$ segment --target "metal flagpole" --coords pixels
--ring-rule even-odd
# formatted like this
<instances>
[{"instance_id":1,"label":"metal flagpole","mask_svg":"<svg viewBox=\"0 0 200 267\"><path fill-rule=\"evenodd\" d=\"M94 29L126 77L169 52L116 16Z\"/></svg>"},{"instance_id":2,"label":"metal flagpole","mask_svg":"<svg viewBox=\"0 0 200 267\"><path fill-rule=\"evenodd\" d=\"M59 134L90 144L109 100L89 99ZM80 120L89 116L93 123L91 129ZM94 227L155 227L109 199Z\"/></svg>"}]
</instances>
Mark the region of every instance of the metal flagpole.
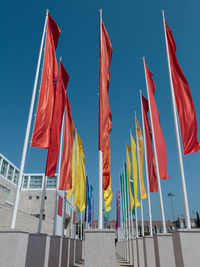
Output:
<instances>
[{"instance_id":1,"label":"metal flagpole","mask_svg":"<svg viewBox=\"0 0 200 267\"><path fill-rule=\"evenodd\" d=\"M124 202L122 189L123 185L121 184L120 175L119 176L119 180L121 192L121 224L123 239L124 237L124 233L125 225L123 224L124 212L124 207L123 209L124 205Z\"/></svg>"},{"instance_id":2,"label":"metal flagpole","mask_svg":"<svg viewBox=\"0 0 200 267\"><path fill-rule=\"evenodd\" d=\"M120 188L119 192L120 196L120 212L121 214L120 219L121 223L120 230L122 234L123 226L123 222L122 215L123 217L122 212L122 204L123 206L122 202L123 204L122 200L123 202L122 197L121 186L120 175L119 178L119 184Z\"/></svg>"},{"instance_id":3,"label":"metal flagpole","mask_svg":"<svg viewBox=\"0 0 200 267\"><path fill-rule=\"evenodd\" d=\"M66 191L64 191L64 201L63 210L64 208L63 217L62 232L62 237L64 237L65 226L65 222L66 210L66 199L67 201L66 197L67 193L66 195Z\"/></svg>"},{"instance_id":4,"label":"metal flagpole","mask_svg":"<svg viewBox=\"0 0 200 267\"><path fill-rule=\"evenodd\" d=\"M135 208L135 223L136 233L136 237L139 237L138 232L138 221L137 212L137 208Z\"/></svg>"},{"instance_id":5,"label":"metal flagpole","mask_svg":"<svg viewBox=\"0 0 200 267\"><path fill-rule=\"evenodd\" d=\"M141 187L141 183L140 170L139 155L139 149L138 138L137 131L136 116L136 111L134 112L135 116L135 124L136 138L137 154L138 170L139 186L140 198L141 218L141 222L142 232L142 236L144 236L144 225L143 210L143 204L142 200Z\"/></svg>"},{"instance_id":6,"label":"metal flagpole","mask_svg":"<svg viewBox=\"0 0 200 267\"><path fill-rule=\"evenodd\" d=\"M123 181L124 179L124 188L125 202L125 229L126 241L128 239L128 235L127 222L127 205L126 196L126 192L125 177L125 173L123 179L124 177Z\"/></svg>"},{"instance_id":7,"label":"metal flagpole","mask_svg":"<svg viewBox=\"0 0 200 267\"><path fill-rule=\"evenodd\" d=\"M148 199L148 203L149 219L149 225L150 233L151 237L153 235L152 226L152 219L151 206L150 193L149 182L148 165L147 166L148 162L147 153L146 143L146 139L144 123L143 107L142 104L142 92L140 89L139 93L140 92L141 110L142 116L142 123L143 133L144 143L145 159L146 178L147 189Z\"/></svg>"},{"instance_id":8,"label":"metal flagpole","mask_svg":"<svg viewBox=\"0 0 200 267\"><path fill-rule=\"evenodd\" d=\"M60 174L61 168L62 151L63 143L64 128L65 120L63 119L62 123L61 135L60 140L60 146L59 157L58 168L58 172L56 184L56 197L55 201L54 218L53 231L53 235L56 235L57 233L57 219L58 205L59 189ZM65 114L64 115L63 117L64 118Z\"/></svg>"},{"instance_id":9,"label":"metal flagpole","mask_svg":"<svg viewBox=\"0 0 200 267\"><path fill-rule=\"evenodd\" d=\"M180 139L178 127L178 123L176 105L174 92L174 88L173 86L171 70L169 54L167 37L166 33L165 20L164 11L162 11L163 20L165 37L166 47L167 58L168 64L169 77L170 85L170 89L172 102L173 112L174 123L176 139L177 148L179 164L180 173L180 177L181 181L183 198L185 214L186 228L189 229L191 228L190 218L189 211L188 201L187 196L187 192L186 187L184 170L181 149Z\"/></svg>"},{"instance_id":10,"label":"metal flagpole","mask_svg":"<svg viewBox=\"0 0 200 267\"><path fill-rule=\"evenodd\" d=\"M45 203L46 189L47 176L44 176L43 179L43 185L42 198L41 202L40 215L38 227L38 233L41 233L42 226L42 222L44 210Z\"/></svg>"},{"instance_id":11,"label":"metal flagpole","mask_svg":"<svg viewBox=\"0 0 200 267\"><path fill-rule=\"evenodd\" d=\"M102 169L103 165L102 164L103 156L103 152L101 151L99 151L99 212L98 223L98 227L99 229L103 229L103 176ZM101 50L102 36L102 9L100 9L100 48Z\"/></svg>"},{"instance_id":12,"label":"metal flagpole","mask_svg":"<svg viewBox=\"0 0 200 267\"><path fill-rule=\"evenodd\" d=\"M67 262L67 266L69 267L70 255L70 249L71 243L72 233L73 217L73 213L74 205L73 207L74 199L74 192L73 195L71 199L71 216L70 225L69 234L68 247L68 251Z\"/></svg>"},{"instance_id":13,"label":"metal flagpole","mask_svg":"<svg viewBox=\"0 0 200 267\"><path fill-rule=\"evenodd\" d=\"M49 10L46 10L46 16L44 26L41 43L40 48L37 65L36 72L33 89L32 96L29 113L26 131L24 142L23 150L21 160L19 176L19 179L16 192L15 200L14 204L12 217L11 224L11 229L15 229L16 220L18 207L19 202L19 198L22 182L22 180L24 169L28 144L29 137L31 125L33 111L35 99L36 92L38 80L40 65L42 54L42 50L43 48L45 35L47 24Z\"/></svg>"},{"instance_id":14,"label":"metal flagpole","mask_svg":"<svg viewBox=\"0 0 200 267\"><path fill-rule=\"evenodd\" d=\"M127 186L126 190L127 188L128 200L128 218L129 222L127 223L129 223L128 230L129 232L128 236L129 238L127 239L130 239L130 235L131 231L129 230L131 230L130 225L131 221L130 220L130 202L129 193L129 189L128 180L127 182ZM124 171L125 173L125 169L124 167ZM128 176L127 177L128 179Z\"/></svg>"},{"instance_id":15,"label":"metal flagpole","mask_svg":"<svg viewBox=\"0 0 200 267\"><path fill-rule=\"evenodd\" d=\"M82 241L83 237L82 229L83 231L82 226L82 212L79 214L81 215L80 224L81 228L80 226L81 239Z\"/></svg>"},{"instance_id":16,"label":"metal flagpole","mask_svg":"<svg viewBox=\"0 0 200 267\"><path fill-rule=\"evenodd\" d=\"M150 118L152 128L153 144L154 152L156 167L157 178L158 190L159 194L160 206L162 221L163 233L166 233L166 227L165 218L163 202L162 195L160 179L159 167L158 165L157 154L155 142L154 129L153 121L152 119L151 106L149 102L149 106ZM147 81L145 65L145 58L143 57L144 68L146 84L147 93L148 97L148 102L149 100L149 93Z\"/></svg>"}]
</instances>

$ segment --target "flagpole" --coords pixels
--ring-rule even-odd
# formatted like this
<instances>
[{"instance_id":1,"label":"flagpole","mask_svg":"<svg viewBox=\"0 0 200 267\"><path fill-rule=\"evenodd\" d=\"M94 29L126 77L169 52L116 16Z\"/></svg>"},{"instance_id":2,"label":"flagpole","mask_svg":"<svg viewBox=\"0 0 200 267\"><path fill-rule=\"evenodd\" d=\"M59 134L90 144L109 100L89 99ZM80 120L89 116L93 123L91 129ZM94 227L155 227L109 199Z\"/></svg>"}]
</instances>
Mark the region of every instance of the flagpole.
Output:
<instances>
[{"instance_id":1,"label":"flagpole","mask_svg":"<svg viewBox=\"0 0 200 267\"><path fill-rule=\"evenodd\" d=\"M135 206L135 223L136 227L135 225L136 229L136 237L139 237L138 232L138 220L137 213L137 209Z\"/></svg>"},{"instance_id":2,"label":"flagpole","mask_svg":"<svg viewBox=\"0 0 200 267\"><path fill-rule=\"evenodd\" d=\"M127 208L126 193L126 187L125 183L126 185L125 180L125 172L124 175L124 180L123 178L124 182L123 180L124 184L124 188L125 202L125 222L126 220L125 226L126 238L126 240L128 236L127 221L127 217L128 219L127 212Z\"/></svg>"},{"instance_id":3,"label":"flagpole","mask_svg":"<svg viewBox=\"0 0 200 267\"><path fill-rule=\"evenodd\" d=\"M82 212L80 213L81 217L80 215L81 219L80 223L81 227L80 229L81 237L81 241L83 239L82 228Z\"/></svg>"},{"instance_id":4,"label":"flagpole","mask_svg":"<svg viewBox=\"0 0 200 267\"><path fill-rule=\"evenodd\" d=\"M54 218L53 231L53 235L56 235L57 231L57 219L58 205L59 189L60 173L61 169L62 153L63 141L64 129L64 125L65 121L63 118L62 125L60 141L60 146L59 157L58 168L58 172L56 184L56 197L55 201ZM64 116L63 117L64 119Z\"/></svg>"},{"instance_id":5,"label":"flagpole","mask_svg":"<svg viewBox=\"0 0 200 267\"><path fill-rule=\"evenodd\" d=\"M42 226L42 222L44 210L45 203L46 187L47 176L44 176L43 179L43 186L42 197L41 202L40 215L38 227L38 233L41 233Z\"/></svg>"},{"instance_id":6,"label":"flagpole","mask_svg":"<svg viewBox=\"0 0 200 267\"><path fill-rule=\"evenodd\" d=\"M120 174L119 177L121 191L121 223L122 221L121 225L123 233L124 236L125 228L125 224L123 224L123 219L125 222L124 217L124 206L125 204L123 198L123 188L122 190L123 187L122 182L120 178Z\"/></svg>"},{"instance_id":7,"label":"flagpole","mask_svg":"<svg viewBox=\"0 0 200 267\"><path fill-rule=\"evenodd\" d=\"M129 190L128 179L127 180L127 186L126 190L127 188L128 200L128 217L129 223L128 221L129 224L128 229L129 227L128 231L129 230L128 238L129 237L128 239L130 239L130 229L131 231L130 224L130 201ZM128 178L128 176L126 177Z\"/></svg>"},{"instance_id":8,"label":"flagpole","mask_svg":"<svg viewBox=\"0 0 200 267\"><path fill-rule=\"evenodd\" d=\"M150 194L149 181L148 164L147 166L148 162L147 154L146 141L146 136L144 124L143 105L142 107L142 92L140 89L139 93L140 92L141 110L142 116L142 123L143 133L144 143L145 159L146 178L147 189L148 197L148 203L149 219L149 223L150 233L151 237L153 235L152 226L152 220L151 205Z\"/></svg>"},{"instance_id":9,"label":"flagpole","mask_svg":"<svg viewBox=\"0 0 200 267\"><path fill-rule=\"evenodd\" d=\"M66 209L66 191L64 191L64 200L63 209L64 207L63 217L62 232L62 237L64 237L65 223Z\"/></svg>"},{"instance_id":10,"label":"flagpole","mask_svg":"<svg viewBox=\"0 0 200 267\"><path fill-rule=\"evenodd\" d=\"M187 196L187 192L186 187L184 170L183 163L181 148L179 132L178 127L178 122L176 106L174 91L173 83L172 78L170 62L169 54L167 37L166 33L165 20L164 9L162 12L164 29L166 46L167 59L168 63L169 78L170 84L170 89L172 102L174 123L176 139L177 150L178 154L179 165L181 182L182 188L183 200L184 204L185 216L186 228L189 229L191 228L190 218L189 211L188 201Z\"/></svg>"},{"instance_id":11,"label":"flagpole","mask_svg":"<svg viewBox=\"0 0 200 267\"><path fill-rule=\"evenodd\" d=\"M15 199L12 216L11 225L11 229L15 229L17 213L19 201L19 197L21 188L23 175L24 171L24 167L25 163L27 150L29 137L30 133L31 124L33 111L35 99L36 92L38 80L40 65L42 54L43 47L47 24L49 10L47 9L46 11L46 15L43 32L41 42L36 71L33 89L32 96L29 113L26 131L24 142L23 150L21 160L19 176Z\"/></svg>"},{"instance_id":12,"label":"flagpole","mask_svg":"<svg viewBox=\"0 0 200 267\"><path fill-rule=\"evenodd\" d=\"M161 186L160 180L160 176L158 163L156 147L155 143L154 128L152 117L151 108L150 102L149 105L150 119L152 128L153 144L154 152L156 167L157 178L158 190L159 194L160 206L162 221L163 232L165 235L166 231L166 227L165 218L163 202ZM148 97L148 102L149 100L149 94L147 81L145 65L145 58L143 57L144 68L146 84L147 93Z\"/></svg>"},{"instance_id":13,"label":"flagpole","mask_svg":"<svg viewBox=\"0 0 200 267\"><path fill-rule=\"evenodd\" d=\"M99 210L98 223L98 227L99 229L103 229L103 174L102 170L103 166L102 162L103 160L103 152L99 150ZM100 9L100 51L102 48L102 9Z\"/></svg>"},{"instance_id":14,"label":"flagpole","mask_svg":"<svg viewBox=\"0 0 200 267\"><path fill-rule=\"evenodd\" d=\"M144 225L143 210L142 196L141 191L141 184L140 169L139 154L139 149L138 138L137 131L136 116L136 111L134 112L135 116L135 122L136 138L137 154L138 169L139 171L138 177L139 179L139 186L140 198L140 202L141 216L141 220L142 232L142 236L144 236Z\"/></svg>"}]
</instances>

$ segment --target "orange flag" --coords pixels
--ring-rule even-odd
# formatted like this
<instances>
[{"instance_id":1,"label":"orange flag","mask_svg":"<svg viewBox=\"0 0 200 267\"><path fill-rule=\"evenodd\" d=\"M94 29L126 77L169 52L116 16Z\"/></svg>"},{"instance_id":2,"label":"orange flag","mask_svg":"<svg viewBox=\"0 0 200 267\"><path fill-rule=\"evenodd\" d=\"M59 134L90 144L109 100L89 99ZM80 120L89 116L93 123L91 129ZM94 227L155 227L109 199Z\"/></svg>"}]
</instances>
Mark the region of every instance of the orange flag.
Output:
<instances>
[{"instance_id":1,"label":"orange flag","mask_svg":"<svg viewBox=\"0 0 200 267\"><path fill-rule=\"evenodd\" d=\"M154 95L156 87L152 77L153 75L150 71L145 62L145 72L147 84L147 88L149 97L149 107L151 111L152 116L153 126L154 129L151 129L154 131L155 141L156 151L158 164L160 177L162 179L166 179L170 177L167 174L167 158L165 142L162 131L160 123L159 115L154 97Z\"/></svg>"},{"instance_id":2,"label":"orange flag","mask_svg":"<svg viewBox=\"0 0 200 267\"><path fill-rule=\"evenodd\" d=\"M108 35L106 29L102 20L101 19L100 48L100 71L99 76L100 74L99 83L99 150L103 152L103 189L106 190L109 184L110 176L109 152L108 150L109 142L109 134L112 129L112 124L111 122L112 116L109 103L109 99L108 95L110 76L109 70L112 54L112 46Z\"/></svg>"},{"instance_id":3,"label":"orange flag","mask_svg":"<svg viewBox=\"0 0 200 267\"><path fill-rule=\"evenodd\" d=\"M68 190L72 189L72 161L73 149L73 145L75 130L74 124L73 122L71 109L68 97L66 96L65 116L65 118L64 139L62 157L61 170L60 177L59 190Z\"/></svg>"},{"instance_id":4,"label":"orange flag","mask_svg":"<svg viewBox=\"0 0 200 267\"><path fill-rule=\"evenodd\" d=\"M34 128L31 145L37 147L44 148L48 148L50 144L50 136L53 113L54 102L56 86L58 68L57 64L56 53L56 49L58 41L59 36L61 31L49 14L48 17L46 39L45 51L43 68L42 79L39 99L36 116Z\"/></svg>"},{"instance_id":5,"label":"orange flag","mask_svg":"<svg viewBox=\"0 0 200 267\"><path fill-rule=\"evenodd\" d=\"M48 151L48 155L47 160L45 175L48 176L52 177L54 176L56 172L57 162L59 151L59 143L60 133L62 122L63 116L66 100L66 90L65 92L68 83L69 77L69 76L62 63L60 62L58 79L57 84L55 100L53 116L51 131L50 144Z\"/></svg>"}]
</instances>

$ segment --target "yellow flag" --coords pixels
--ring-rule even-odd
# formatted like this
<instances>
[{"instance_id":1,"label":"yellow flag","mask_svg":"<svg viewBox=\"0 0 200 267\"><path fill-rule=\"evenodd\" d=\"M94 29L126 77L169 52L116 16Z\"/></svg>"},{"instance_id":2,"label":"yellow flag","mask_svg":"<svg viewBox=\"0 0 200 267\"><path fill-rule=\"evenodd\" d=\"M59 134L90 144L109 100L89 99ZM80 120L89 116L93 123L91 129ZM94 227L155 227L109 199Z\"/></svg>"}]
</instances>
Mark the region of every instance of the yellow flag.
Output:
<instances>
[{"instance_id":1,"label":"yellow flag","mask_svg":"<svg viewBox=\"0 0 200 267\"><path fill-rule=\"evenodd\" d=\"M109 212L111 210L111 206L107 206L109 207L105 207L105 212Z\"/></svg>"},{"instance_id":2,"label":"yellow flag","mask_svg":"<svg viewBox=\"0 0 200 267\"><path fill-rule=\"evenodd\" d=\"M130 152L131 148L130 147L127 143L126 146L126 155L127 167L128 181L129 191L129 195L130 205L131 211L133 210L134 202L134 200L132 192L130 183L131 175L131 167Z\"/></svg>"},{"instance_id":3,"label":"yellow flag","mask_svg":"<svg viewBox=\"0 0 200 267\"><path fill-rule=\"evenodd\" d=\"M136 129L138 140L138 145L139 149L138 153L139 163L140 181L141 181L141 199L146 199L147 197L147 195L145 189L143 174L143 168L144 152L144 141L143 139L141 130L138 120L136 119L137 128Z\"/></svg>"},{"instance_id":4,"label":"yellow flag","mask_svg":"<svg viewBox=\"0 0 200 267\"><path fill-rule=\"evenodd\" d=\"M85 160L84 153L83 149L82 142L78 134L77 135L77 147L76 152L77 150L76 157L76 174L75 187L74 202L74 206L78 206L79 213L80 212L86 209L86 201L85 197L86 193L86 185L85 166Z\"/></svg>"},{"instance_id":5,"label":"yellow flag","mask_svg":"<svg viewBox=\"0 0 200 267\"><path fill-rule=\"evenodd\" d=\"M133 181L134 195L134 199L135 203L134 203L136 208L140 206L140 204L138 200L137 185L137 167L136 150L136 145L131 133L130 132L131 146L132 162L133 177Z\"/></svg>"},{"instance_id":6,"label":"yellow flag","mask_svg":"<svg viewBox=\"0 0 200 267\"><path fill-rule=\"evenodd\" d=\"M106 190L104 190L104 194L105 208L107 208L111 205L113 197L112 186L111 175L110 178L109 184Z\"/></svg>"},{"instance_id":7,"label":"yellow flag","mask_svg":"<svg viewBox=\"0 0 200 267\"><path fill-rule=\"evenodd\" d=\"M67 190L67 199L70 199L72 196L74 191L75 185L75 162L76 164L75 159L75 140L73 143L72 161L72 188L71 190Z\"/></svg>"}]
</instances>

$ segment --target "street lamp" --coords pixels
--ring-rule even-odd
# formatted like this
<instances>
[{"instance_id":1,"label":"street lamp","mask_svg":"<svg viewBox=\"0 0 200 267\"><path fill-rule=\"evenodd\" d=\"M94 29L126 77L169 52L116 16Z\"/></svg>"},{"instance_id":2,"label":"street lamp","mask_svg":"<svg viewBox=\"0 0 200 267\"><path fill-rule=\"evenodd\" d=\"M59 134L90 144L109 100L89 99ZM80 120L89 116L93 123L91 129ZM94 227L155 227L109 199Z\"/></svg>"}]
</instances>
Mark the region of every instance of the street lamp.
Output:
<instances>
[{"instance_id":1,"label":"street lamp","mask_svg":"<svg viewBox=\"0 0 200 267\"><path fill-rule=\"evenodd\" d=\"M176 196L174 194L170 192L171 193L168 193L169 198L170 197L172 209L173 219L173 223L175 221L174 212L174 210L172 198L172 197Z\"/></svg>"}]
</instances>

